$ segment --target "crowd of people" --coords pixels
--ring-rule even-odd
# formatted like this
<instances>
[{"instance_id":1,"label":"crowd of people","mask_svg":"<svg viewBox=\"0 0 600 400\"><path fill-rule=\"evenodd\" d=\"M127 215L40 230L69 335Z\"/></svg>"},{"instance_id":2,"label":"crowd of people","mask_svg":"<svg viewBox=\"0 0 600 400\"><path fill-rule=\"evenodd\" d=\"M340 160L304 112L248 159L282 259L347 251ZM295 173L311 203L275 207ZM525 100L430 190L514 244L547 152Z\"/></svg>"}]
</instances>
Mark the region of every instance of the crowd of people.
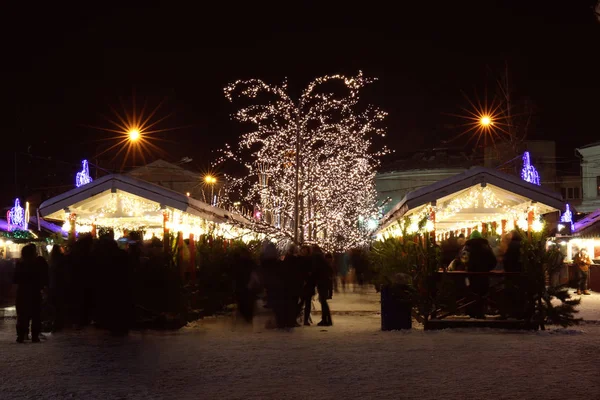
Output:
<instances>
[{"instance_id":1,"label":"crowd of people","mask_svg":"<svg viewBox=\"0 0 600 400\"><path fill-rule=\"evenodd\" d=\"M265 300L265 306L273 311L274 322L270 327L282 329L294 328L303 325L307 326L311 325L312 299L316 294L321 305L322 319L317 325L322 326L329 326L333 324L329 307L328 300L333 297L335 277L334 258L331 254L326 254L317 246L303 246L299 248L293 244L289 246L284 256L280 256L277 247L271 242L265 242L262 247L259 262L255 263L248 252L243 252L239 255L239 259L235 264L235 297L239 313L245 321L249 322L253 320L257 300L264 296Z\"/></svg>"},{"instance_id":2,"label":"crowd of people","mask_svg":"<svg viewBox=\"0 0 600 400\"><path fill-rule=\"evenodd\" d=\"M115 334L127 334L134 318L134 302L140 300L139 285L146 291L164 291L148 277L152 260L165 260L161 245L157 247L158 255L147 249L138 241L130 240L124 250L119 247L110 233L96 239L84 234L75 242L65 246L54 245L48 260L38 255L34 244L23 246L21 259L16 263L14 283L18 284L16 304L18 318L17 338L20 343L28 338L30 324L32 341L38 342L44 320L45 330L60 331L65 328L78 329L91 324L109 330ZM233 282L233 295L239 314L248 322L252 322L259 299L263 299L266 307L273 312L273 328L287 329L312 323L311 315L313 300L316 296L321 305L322 317L319 326L333 325L328 301L336 290L339 276L343 290L349 281L365 279L361 266L366 263L356 253L326 254L317 246L289 246L283 256L272 242L264 241L258 258L246 247L240 246L238 251L232 252L231 267L232 275L225 277ZM172 293L162 297L177 296Z\"/></svg>"},{"instance_id":3,"label":"crowd of people","mask_svg":"<svg viewBox=\"0 0 600 400\"><path fill-rule=\"evenodd\" d=\"M109 329L113 334L126 334L129 329L133 305L132 298L131 272L134 264L139 258L136 254L136 246L130 246L128 251L121 250L111 235L106 235L96 241L89 235L84 235L70 247L53 246L48 263L43 257L38 256L36 246L32 244L23 247L20 261L16 262L14 282L17 286L16 310L17 314L17 341L22 343L28 336L31 323L31 340L38 343L42 327L42 318L52 323L51 330L56 332L66 327L79 328L88 325L93 321L98 326ZM43 316L43 310L47 314L53 314Z\"/></svg>"},{"instance_id":4,"label":"crowd of people","mask_svg":"<svg viewBox=\"0 0 600 400\"><path fill-rule=\"evenodd\" d=\"M523 271L520 254L522 238L518 231L510 232L491 244L479 231L473 230L468 239L462 234L457 237L451 235L449 239L442 243L442 265L449 271L488 272L495 270L517 273ZM458 281L458 290L461 294L470 292L476 295L478 300L470 304L466 310L470 317L482 319L488 310L485 299L490 289L490 276L471 274L462 281ZM519 297L519 292L516 288L520 282L518 277L507 275L505 279L505 295L504 304L513 316L521 317L523 301Z\"/></svg>"}]
</instances>

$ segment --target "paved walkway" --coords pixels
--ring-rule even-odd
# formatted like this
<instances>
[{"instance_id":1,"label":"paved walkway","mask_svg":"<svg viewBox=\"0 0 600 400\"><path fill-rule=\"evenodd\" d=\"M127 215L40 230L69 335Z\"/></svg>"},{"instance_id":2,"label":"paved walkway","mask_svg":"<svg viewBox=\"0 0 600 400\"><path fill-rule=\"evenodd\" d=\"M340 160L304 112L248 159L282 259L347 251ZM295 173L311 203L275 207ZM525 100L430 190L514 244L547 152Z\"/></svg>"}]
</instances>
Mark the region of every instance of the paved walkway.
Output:
<instances>
[{"instance_id":1,"label":"paved walkway","mask_svg":"<svg viewBox=\"0 0 600 400\"><path fill-rule=\"evenodd\" d=\"M375 290L373 286L357 287L353 287L349 286L346 291L340 290L338 293L334 293L333 298L328 302L333 315L363 315L380 313L380 295ZM590 296L585 295L577 296L573 289L571 293L573 297L579 297L582 301L579 308L578 316L588 322L600 323L600 293L594 291ZM0 320L4 318L16 318L16 311L14 307L10 307L0 308ZM313 310L318 313L321 309L316 295L313 301Z\"/></svg>"}]
</instances>

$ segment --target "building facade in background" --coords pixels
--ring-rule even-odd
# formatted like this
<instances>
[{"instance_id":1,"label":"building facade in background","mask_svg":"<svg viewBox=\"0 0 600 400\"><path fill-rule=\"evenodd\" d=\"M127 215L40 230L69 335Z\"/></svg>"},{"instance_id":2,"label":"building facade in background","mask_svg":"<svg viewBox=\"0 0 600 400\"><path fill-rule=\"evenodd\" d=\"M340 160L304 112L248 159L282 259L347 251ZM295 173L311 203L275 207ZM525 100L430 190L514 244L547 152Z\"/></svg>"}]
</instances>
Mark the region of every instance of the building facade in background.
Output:
<instances>
[{"instance_id":1,"label":"building facade in background","mask_svg":"<svg viewBox=\"0 0 600 400\"><path fill-rule=\"evenodd\" d=\"M453 149L434 149L426 151L420 151L409 157L395 161L383 167L376 176L376 188L378 195L378 205L382 206L382 211L384 215L403 199L405 195L412 191L466 171L475 163L472 156L461 150Z\"/></svg>"},{"instance_id":2,"label":"building facade in background","mask_svg":"<svg viewBox=\"0 0 600 400\"><path fill-rule=\"evenodd\" d=\"M600 208L600 142L595 143L576 149L581 158L581 172L582 198L581 204L576 210L583 213L590 213Z\"/></svg>"},{"instance_id":3,"label":"building facade in background","mask_svg":"<svg viewBox=\"0 0 600 400\"><path fill-rule=\"evenodd\" d=\"M487 146L484 151L484 160L483 165L488 168L497 169L509 174L520 176L521 170L523 166L523 161L522 157L525 152L529 152L531 165L535 166L539 174L541 186L553 191L560 192L560 185L557 176L557 170L556 143L553 141L541 140L525 140L516 152L508 143L497 143L492 146Z\"/></svg>"}]
</instances>

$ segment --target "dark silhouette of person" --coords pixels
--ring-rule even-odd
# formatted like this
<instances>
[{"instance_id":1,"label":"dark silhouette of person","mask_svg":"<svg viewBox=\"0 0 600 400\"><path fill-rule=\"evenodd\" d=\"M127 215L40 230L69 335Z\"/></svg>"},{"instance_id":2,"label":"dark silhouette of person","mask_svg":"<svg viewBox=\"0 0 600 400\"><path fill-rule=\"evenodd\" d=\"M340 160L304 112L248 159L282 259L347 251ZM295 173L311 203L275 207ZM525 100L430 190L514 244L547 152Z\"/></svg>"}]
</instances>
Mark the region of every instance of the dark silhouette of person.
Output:
<instances>
[{"instance_id":1,"label":"dark silhouette of person","mask_svg":"<svg viewBox=\"0 0 600 400\"><path fill-rule=\"evenodd\" d=\"M495 268L497 260L487 240L475 229L470 236L469 240L466 241L463 251L467 253L466 258L466 269L470 272L488 272ZM487 293L489 289L489 276L482 276L472 275L468 277L470 291L477 295L476 301L468 307L468 312L471 317L481 319L485 317L486 303L483 298Z\"/></svg>"},{"instance_id":2,"label":"dark silhouette of person","mask_svg":"<svg viewBox=\"0 0 600 400\"><path fill-rule=\"evenodd\" d=\"M66 258L62 250L61 246L55 244L50 254L49 273L49 300L55 311L55 316L53 326L53 331L57 332L63 329L65 321L65 316L66 294L68 286L67 271Z\"/></svg>"},{"instance_id":3,"label":"dark silhouette of person","mask_svg":"<svg viewBox=\"0 0 600 400\"><path fill-rule=\"evenodd\" d=\"M333 256L331 253L327 253L325 256L331 275L329 292L327 297L328 299L332 299L334 291L334 283L336 279L337 276L335 272L335 264Z\"/></svg>"},{"instance_id":4,"label":"dark silhouette of person","mask_svg":"<svg viewBox=\"0 0 600 400\"><path fill-rule=\"evenodd\" d=\"M369 268L368 260L365 252L360 248L356 248L351 250L350 255L351 263L354 269L356 278L356 282L358 286L362 288L368 280Z\"/></svg>"},{"instance_id":5,"label":"dark silhouette of person","mask_svg":"<svg viewBox=\"0 0 600 400\"><path fill-rule=\"evenodd\" d=\"M591 294L588 288L589 272L590 265L593 263L587 251L587 249L583 248L579 252L576 256L574 262L577 269L577 296L582 294L587 295Z\"/></svg>"},{"instance_id":6,"label":"dark silhouette of person","mask_svg":"<svg viewBox=\"0 0 600 400\"><path fill-rule=\"evenodd\" d=\"M267 304L273 311L275 318L275 323L277 328L282 329L286 327L285 312L285 298L283 273L280 262L278 258L278 252L276 247L271 241L266 241L263 245L260 258L261 267L264 273L265 285L267 293Z\"/></svg>"},{"instance_id":7,"label":"dark silhouette of person","mask_svg":"<svg viewBox=\"0 0 600 400\"><path fill-rule=\"evenodd\" d=\"M254 305L256 298L256 293L249 288L249 285L252 272L256 267L249 250L245 248L240 248L235 255L234 264L234 294L239 313L246 322L251 323L253 319L254 309Z\"/></svg>"},{"instance_id":8,"label":"dark silhouette of person","mask_svg":"<svg viewBox=\"0 0 600 400\"><path fill-rule=\"evenodd\" d=\"M120 249L114 239L113 233L109 231L96 242L92 253L94 262L93 266L96 286L94 295L96 300L95 321L99 327L106 328L114 335L126 335L130 328L132 317L132 294L133 288L131 274L133 266L139 263L138 249L132 250L129 254L125 251Z\"/></svg>"},{"instance_id":9,"label":"dark silhouette of person","mask_svg":"<svg viewBox=\"0 0 600 400\"><path fill-rule=\"evenodd\" d=\"M327 302L331 285L331 280L332 270L326 260L322 251L318 246L314 246L312 253L313 269L322 312L322 320L316 325L321 326L332 326L332 321L329 306Z\"/></svg>"},{"instance_id":10,"label":"dark silhouette of person","mask_svg":"<svg viewBox=\"0 0 600 400\"><path fill-rule=\"evenodd\" d=\"M285 282L284 282L286 297L286 316L287 320L286 325L288 328L301 326L296 322L301 312L302 302L302 294L304 283L304 274L302 260L298 255L296 245L292 244L288 249L283 262L283 268L285 272Z\"/></svg>"},{"instance_id":11,"label":"dark silhouette of person","mask_svg":"<svg viewBox=\"0 0 600 400\"><path fill-rule=\"evenodd\" d=\"M442 265L444 269L447 269L452 262L456 257L456 256L460 251L462 246L458 243L458 238L455 237L454 232L450 232L450 236L447 240L443 241L441 246L442 252L441 251L442 257Z\"/></svg>"},{"instance_id":12,"label":"dark silhouette of person","mask_svg":"<svg viewBox=\"0 0 600 400\"><path fill-rule=\"evenodd\" d=\"M506 251L503 257L503 267L504 271L509 272L522 272L523 267L521 261L521 250L522 236L516 231L511 232L511 239L509 243Z\"/></svg>"},{"instance_id":13,"label":"dark silhouette of person","mask_svg":"<svg viewBox=\"0 0 600 400\"><path fill-rule=\"evenodd\" d=\"M510 315L520 319L523 315L525 303L525 299L522 285L523 281L519 276L507 275L505 279L505 302L508 307L507 312ZM511 234L511 239L505 252L503 258L503 268L505 272L515 273L523 271L523 266L521 260L521 250L522 238L518 231L514 230Z\"/></svg>"},{"instance_id":14,"label":"dark silhouette of person","mask_svg":"<svg viewBox=\"0 0 600 400\"><path fill-rule=\"evenodd\" d=\"M301 247L300 256L300 264L301 262L304 277L303 281L302 298L302 302L304 305L304 326L310 326L311 322L310 313L311 315L312 299L315 294L316 282L316 277L314 271L314 264L312 259L310 247L305 245Z\"/></svg>"},{"instance_id":15,"label":"dark silhouette of person","mask_svg":"<svg viewBox=\"0 0 600 400\"><path fill-rule=\"evenodd\" d=\"M42 290L48 285L48 266L45 260L41 257L37 256L37 250L34 244L29 244L22 247L21 258L17 263L15 270L14 283L18 285L16 302L17 320L17 342L23 343L29 332L29 325L31 325L32 342L39 342L39 336L41 332L41 318Z\"/></svg>"},{"instance_id":16,"label":"dark silhouette of person","mask_svg":"<svg viewBox=\"0 0 600 400\"><path fill-rule=\"evenodd\" d=\"M92 236L88 234L83 234L73 245L72 250L68 257L69 274L71 278L71 282L69 290L69 296L70 320L75 323L80 327L87 325L91 321L94 299L94 279L93 274L94 260L92 256L93 240Z\"/></svg>"}]
</instances>

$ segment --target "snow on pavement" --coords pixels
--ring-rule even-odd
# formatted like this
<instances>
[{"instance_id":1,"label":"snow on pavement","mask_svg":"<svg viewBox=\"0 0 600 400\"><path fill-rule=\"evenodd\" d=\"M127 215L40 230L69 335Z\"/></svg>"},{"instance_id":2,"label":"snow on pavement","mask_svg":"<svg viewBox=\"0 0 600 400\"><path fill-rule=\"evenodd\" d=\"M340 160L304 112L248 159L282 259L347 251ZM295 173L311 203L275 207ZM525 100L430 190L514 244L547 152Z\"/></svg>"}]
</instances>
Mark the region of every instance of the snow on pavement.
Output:
<instances>
[{"instance_id":1,"label":"snow on pavement","mask_svg":"<svg viewBox=\"0 0 600 400\"><path fill-rule=\"evenodd\" d=\"M290 332L263 330L264 317L259 318L253 328L233 324L231 318L210 318L175 332L135 332L125 338L115 338L94 329L50 335L47 341L39 344L28 343L21 345L14 343L14 321L0 321L0 398L5 399L27 398L132 399L339 399L396 399L407 398L432 399L600 399L600 326L587 325L574 329L535 333L480 330L381 332L379 315L334 315L334 326L326 329L315 326L298 328Z\"/></svg>"}]
</instances>

